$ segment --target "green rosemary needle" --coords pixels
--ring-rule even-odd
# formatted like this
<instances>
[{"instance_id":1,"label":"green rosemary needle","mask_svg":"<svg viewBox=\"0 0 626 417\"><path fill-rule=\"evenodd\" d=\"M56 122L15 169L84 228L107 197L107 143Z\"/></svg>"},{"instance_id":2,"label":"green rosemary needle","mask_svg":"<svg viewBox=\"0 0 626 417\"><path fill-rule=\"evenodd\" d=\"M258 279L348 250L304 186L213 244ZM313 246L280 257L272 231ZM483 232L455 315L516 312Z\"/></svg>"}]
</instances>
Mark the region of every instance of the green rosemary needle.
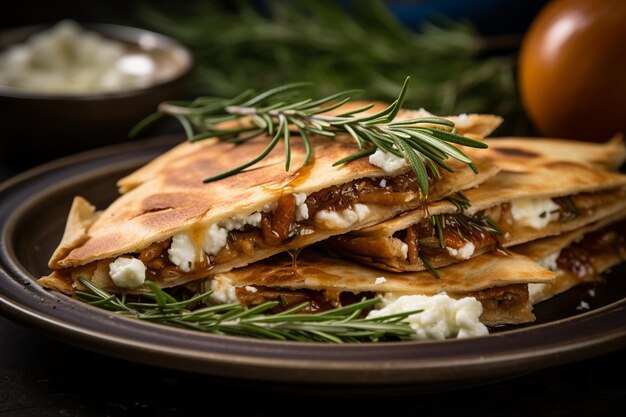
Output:
<instances>
[{"instance_id":1,"label":"green rosemary needle","mask_svg":"<svg viewBox=\"0 0 626 417\"><path fill-rule=\"evenodd\" d=\"M448 214L433 215L431 219L438 244L441 249L446 247L443 231L450 229L459 237L464 239L476 232L489 235L500 235L502 233L497 224L483 214L478 214L471 216L461 213L452 213Z\"/></svg>"},{"instance_id":2,"label":"green rosemary needle","mask_svg":"<svg viewBox=\"0 0 626 417\"><path fill-rule=\"evenodd\" d=\"M348 306L317 313L302 313L309 303L303 303L280 313L271 314L270 311L280 304L278 301L271 301L249 308L244 307L238 303L222 304L204 306L203 301L210 295L211 291L197 294L186 300L178 300L152 282L146 281L145 285L150 289L151 293L138 296L138 301L128 302L126 295L120 296L106 292L87 279L79 276L79 281L88 288L90 292L76 291L76 297L81 301L116 313L125 317L214 334L243 336L274 340L316 342L351 343L410 339L414 332L408 323L404 321L408 316L421 312L419 310L373 318L361 318L363 312L370 310L380 303L380 298L366 299Z\"/></svg>"},{"instance_id":3,"label":"green rosemary needle","mask_svg":"<svg viewBox=\"0 0 626 417\"><path fill-rule=\"evenodd\" d=\"M387 108L374 114L364 114L373 104L335 115L328 115L329 111L338 109L350 101L357 90L345 91L316 100L303 97L303 90L308 83L296 83L279 86L256 95L251 89L231 99L201 97L189 102L164 102L159 107L159 112L150 116L139 124L131 133L135 135L144 127L165 115L175 116L184 128L189 142L216 138L240 145L261 135L269 135L271 139L265 149L256 157L236 167L204 180L210 182L234 175L262 161L282 140L285 145L285 169L289 170L291 163L291 140L301 140L306 148L305 165L309 163L312 153L309 135L314 134L333 138L339 133L349 134L356 143L358 151L338 161L333 165L339 165L372 154L378 149L405 159L415 173L422 195L428 195L428 169L439 179L438 168L453 171L445 161L452 158L467 164L476 172L472 160L453 144L477 148L487 148L486 144L457 134L453 122L447 119L436 117L418 118L410 120L394 121L404 102L409 82L407 77L396 100ZM243 122L224 125L224 122Z\"/></svg>"}]
</instances>

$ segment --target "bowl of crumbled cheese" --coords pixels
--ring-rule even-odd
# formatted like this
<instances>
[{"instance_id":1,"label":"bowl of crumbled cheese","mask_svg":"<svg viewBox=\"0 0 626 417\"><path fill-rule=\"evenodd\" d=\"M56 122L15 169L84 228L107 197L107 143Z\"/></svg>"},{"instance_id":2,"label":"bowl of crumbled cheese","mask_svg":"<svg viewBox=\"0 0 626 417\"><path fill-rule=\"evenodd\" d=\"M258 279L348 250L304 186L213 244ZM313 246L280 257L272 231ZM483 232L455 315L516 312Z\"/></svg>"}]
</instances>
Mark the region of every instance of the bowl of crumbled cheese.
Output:
<instances>
[{"instance_id":1,"label":"bowl of crumbled cheese","mask_svg":"<svg viewBox=\"0 0 626 417\"><path fill-rule=\"evenodd\" d=\"M58 156L125 140L130 129L144 117L154 112L160 101L184 97L193 61L192 56L186 48L169 37L142 29L106 24L79 24L72 21L63 21L51 26L33 26L13 29L0 33L0 113L3 117L0 140L0 152L21 151L27 149L30 155Z\"/></svg>"}]
</instances>

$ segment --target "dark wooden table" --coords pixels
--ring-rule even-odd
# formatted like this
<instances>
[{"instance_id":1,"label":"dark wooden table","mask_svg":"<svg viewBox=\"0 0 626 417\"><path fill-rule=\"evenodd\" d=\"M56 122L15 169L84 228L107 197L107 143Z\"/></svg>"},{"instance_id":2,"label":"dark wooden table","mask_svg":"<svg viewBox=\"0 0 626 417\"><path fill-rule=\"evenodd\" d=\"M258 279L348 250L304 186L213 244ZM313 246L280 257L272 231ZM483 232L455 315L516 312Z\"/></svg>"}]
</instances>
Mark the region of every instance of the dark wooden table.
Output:
<instances>
[{"instance_id":1,"label":"dark wooden table","mask_svg":"<svg viewBox=\"0 0 626 417\"><path fill-rule=\"evenodd\" d=\"M582 416L621 415L626 407L626 349L568 365L555 367L506 381L460 391L387 398L366 397L362 398L348 398L335 388L329 389L326 396L288 393L269 388L263 384L251 384L238 381L227 381L140 365L111 358L72 347L0 317L0 416L22 417L39 416L177 416L202 415L227 416L341 416L357 414L364 415L444 415L470 412L484 416L538 415L549 416ZM0 182L29 167L28 163L0 154Z\"/></svg>"},{"instance_id":2,"label":"dark wooden table","mask_svg":"<svg viewBox=\"0 0 626 417\"><path fill-rule=\"evenodd\" d=\"M333 398L297 395L265 390L263 386L240 385L232 381L226 383L209 378L139 365L80 350L50 339L0 317L0 416L24 417L55 416L178 416L201 415L224 416L325 416L368 415L390 416L398 414L417 416L461 414L469 411L485 416L537 415L548 416L620 416L626 405L625 350L564 366L556 367L507 381L461 391L388 398L345 398L334 389L329 391Z\"/></svg>"}]
</instances>

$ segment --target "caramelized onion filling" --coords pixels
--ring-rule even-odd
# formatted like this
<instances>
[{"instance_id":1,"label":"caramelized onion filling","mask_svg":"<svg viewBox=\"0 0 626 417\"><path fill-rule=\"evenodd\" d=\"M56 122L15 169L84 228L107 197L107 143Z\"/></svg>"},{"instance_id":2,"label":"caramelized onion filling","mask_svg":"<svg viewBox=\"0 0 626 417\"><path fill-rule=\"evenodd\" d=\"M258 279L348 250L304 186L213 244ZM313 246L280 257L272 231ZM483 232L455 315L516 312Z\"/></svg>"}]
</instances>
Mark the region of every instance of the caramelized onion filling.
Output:
<instances>
[{"instance_id":1,"label":"caramelized onion filling","mask_svg":"<svg viewBox=\"0 0 626 417\"><path fill-rule=\"evenodd\" d=\"M616 254L623 257L626 256L626 221L622 221L594 232L587 233L580 241L572 244L561 251L556 261L558 267L563 270L571 272L583 280L593 280L598 274L594 266L594 258L599 255Z\"/></svg>"},{"instance_id":2,"label":"caramelized onion filling","mask_svg":"<svg viewBox=\"0 0 626 417\"><path fill-rule=\"evenodd\" d=\"M387 237L377 237L344 235L331 238L327 243L328 247L346 252L358 258L369 258L386 269L402 271L405 264L424 266L423 258L436 269L458 261L461 258L451 255L469 243L473 244L473 252L477 254L489 250L496 250L508 237L510 232L515 230L516 223L511 214L511 204L503 203L480 212L471 217L460 213L438 216L445 218L441 236L431 218L394 233L391 240ZM581 193L573 196L550 199L559 207L555 222L569 222L580 216L590 216L598 207L615 202L626 194L626 189L614 190L590 193ZM480 227L466 227L459 223L459 219L464 223L469 221L475 223L494 226L503 233L490 232ZM582 256L578 269L586 268ZM400 244L407 245L402 251ZM557 213L544 213L548 215Z\"/></svg>"},{"instance_id":3,"label":"caramelized onion filling","mask_svg":"<svg viewBox=\"0 0 626 417\"><path fill-rule=\"evenodd\" d=\"M372 298L377 295L372 292L364 292L356 294L351 292L341 292L326 290L272 288L261 286L248 286L236 288L236 296L241 304L247 306L254 306L269 301L281 301L275 309L274 314L283 311L305 302L311 303L303 312L317 312L345 306L358 302L365 298ZM528 308L528 292L526 284L513 284L469 293L449 294L454 298L474 297L483 305L485 316L506 312L506 315L513 316Z\"/></svg>"},{"instance_id":4,"label":"caramelized onion filling","mask_svg":"<svg viewBox=\"0 0 626 417\"><path fill-rule=\"evenodd\" d=\"M242 256L249 256L259 250L283 245L297 236L314 233L320 227L315 220L315 215L321 211L339 211L351 208L358 204L369 204L385 206L395 206L421 197L418 190L417 180L413 172L393 177L357 179L341 186L332 186L306 196L305 202L308 212L308 219L297 218L296 211L297 207L295 194L283 194L276 203L274 210L261 213L261 222L257 228L249 225L241 230L229 230L225 246L214 255L208 255L201 253L194 263L194 271L210 270L213 265L231 262ZM146 279L170 279L186 274L168 258L168 251L172 242L172 238L165 241L155 243L134 255L147 266ZM429 175L429 182L432 187L435 181Z\"/></svg>"},{"instance_id":5,"label":"caramelized onion filling","mask_svg":"<svg viewBox=\"0 0 626 417\"><path fill-rule=\"evenodd\" d=\"M294 194L283 195L278 201L276 209L273 213L262 213L261 229L251 228L246 230L230 232L226 246L217 255L211 264L222 264L233 260L238 257L248 255L257 250L281 245L300 235L311 234L319 228L315 221L315 215L321 211L339 211L351 208L356 204L372 204L386 206L393 206L404 203L421 196L417 191L417 180L414 173L410 173L389 178L362 178L340 186L332 186L307 196L305 203L308 209L308 219L296 220L295 211L296 206ZM429 176L431 185L434 181Z\"/></svg>"},{"instance_id":6,"label":"caramelized onion filling","mask_svg":"<svg viewBox=\"0 0 626 417\"><path fill-rule=\"evenodd\" d=\"M353 304L358 302L365 298L373 298L376 294L369 292L365 292L357 294L350 292L341 292L326 290L294 289L278 288L272 288L260 286L248 286L236 288L236 295L240 303L245 306L253 306L261 304L268 301L278 301L281 303L272 310L273 313L278 313L306 302L310 303L302 312L315 313Z\"/></svg>"},{"instance_id":7,"label":"caramelized onion filling","mask_svg":"<svg viewBox=\"0 0 626 417\"><path fill-rule=\"evenodd\" d=\"M492 311L501 310L512 310L527 305L529 296L528 293L527 284L513 284L504 286L496 287L469 293L468 296L474 297L482 303L484 310Z\"/></svg>"}]
</instances>

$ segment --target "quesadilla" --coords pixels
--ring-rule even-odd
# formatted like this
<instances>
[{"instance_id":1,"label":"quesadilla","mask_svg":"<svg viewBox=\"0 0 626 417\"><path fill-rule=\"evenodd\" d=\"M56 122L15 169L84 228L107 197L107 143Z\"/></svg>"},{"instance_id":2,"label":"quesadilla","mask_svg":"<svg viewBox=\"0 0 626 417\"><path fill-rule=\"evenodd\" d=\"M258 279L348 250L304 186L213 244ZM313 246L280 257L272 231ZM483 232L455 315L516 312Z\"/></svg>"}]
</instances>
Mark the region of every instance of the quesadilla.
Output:
<instances>
[{"instance_id":1,"label":"quesadilla","mask_svg":"<svg viewBox=\"0 0 626 417\"><path fill-rule=\"evenodd\" d=\"M626 206L626 176L581 161L582 154L570 156L570 160L560 160L544 156L537 152L541 147L540 143L514 154L510 152L502 164L503 170L478 187L468 190L464 194L428 205L426 209L413 210L393 219L340 236L334 237L323 243L325 247L365 264L392 271L418 271L441 267L477 256L498 247L508 247L577 229L623 210ZM493 154L507 147L498 148L497 140L492 140L487 154ZM595 145L596 153L588 153L589 158L599 154L603 146ZM569 141L569 148L575 148L578 143ZM493 157L493 161L500 165L502 159Z\"/></svg>"},{"instance_id":2,"label":"quesadilla","mask_svg":"<svg viewBox=\"0 0 626 417\"><path fill-rule=\"evenodd\" d=\"M626 260L626 211L623 211L586 227L559 236L548 238L518 246L514 250L518 253L528 257L556 273L556 278L554 282L541 284L529 284L529 295L532 305L547 300L582 283L594 283L602 280L602 274L612 267Z\"/></svg>"},{"instance_id":3,"label":"quesadilla","mask_svg":"<svg viewBox=\"0 0 626 417\"><path fill-rule=\"evenodd\" d=\"M306 248L298 257L295 266L291 257L279 256L241 268L222 273L205 282L214 292L212 296L217 303L238 302L250 306L270 300L280 300L284 309L308 300L310 310L315 311L346 305L365 297L390 293L394 296L413 295L431 296L444 292L454 298L474 297L482 304L483 310L480 321L488 325L512 324L533 321L532 306L528 300L527 283L551 283L554 279L554 274L527 258L516 254L491 253L441 269L439 279L427 272L392 273L378 270L326 255Z\"/></svg>"},{"instance_id":4,"label":"quesadilla","mask_svg":"<svg viewBox=\"0 0 626 417\"><path fill-rule=\"evenodd\" d=\"M78 197L73 203L63 238L48 264L55 272L40 281L43 285L70 293L76 288L78 275L89 279L101 287L113 291L142 291L143 278L148 279L163 287L170 287L249 264L285 250L299 248L335 235L372 225L460 190L478 185L497 172L495 165L475 158L478 175L465 164L455 161L449 162L456 172L443 172L436 182L430 174L430 193L426 196L420 194L415 175L407 164L397 165L392 172L373 165L365 157L334 167L332 163L356 151L353 142L346 137L328 138L317 136L310 138L314 157L304 166L305 146L299 142L291 145L292 166L301 168L285 171L283 157L285 150L280 144L264 159L262 167L204 185L203 178L219 173L252 159L267 147L268 137L259 137L239 146L222 141L183 143L117 183L124 194L101 213L83 199Z\"/></svg>"}]
</instances>

